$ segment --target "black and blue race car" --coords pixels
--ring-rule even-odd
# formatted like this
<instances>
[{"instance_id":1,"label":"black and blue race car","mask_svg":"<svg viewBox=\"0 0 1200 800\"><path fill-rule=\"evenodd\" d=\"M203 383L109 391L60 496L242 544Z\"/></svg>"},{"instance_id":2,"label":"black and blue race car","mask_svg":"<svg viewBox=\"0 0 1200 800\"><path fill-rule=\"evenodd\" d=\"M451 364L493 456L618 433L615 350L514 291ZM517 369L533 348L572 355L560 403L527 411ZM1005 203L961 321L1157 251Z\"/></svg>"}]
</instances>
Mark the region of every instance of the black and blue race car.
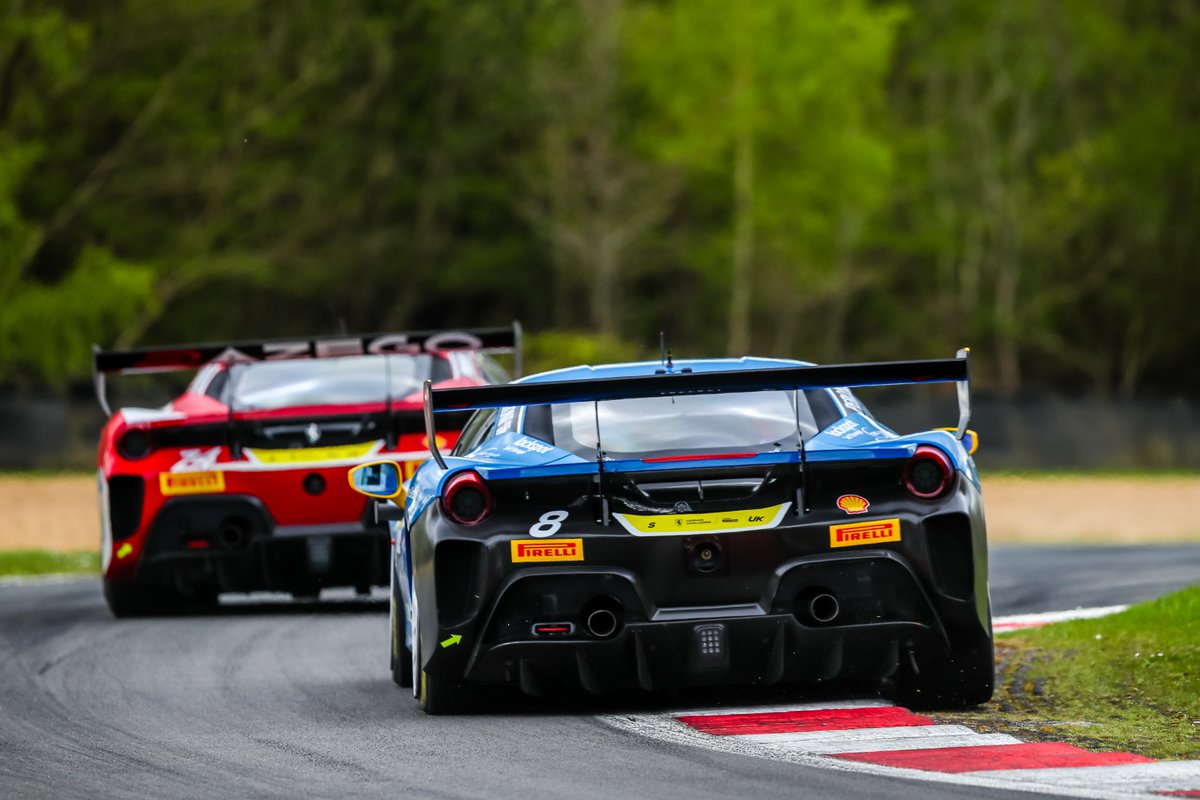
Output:
<instances>
[{"instance_id":1,"label":"black and blue race car","mask_svg":"<svg viewBox=\"0 0 1200 800\"><path fill-rule=\"evenodd\" d=\"M969 421L966 352L953 359L816 366L796 361L745 358L655 362L565 369L498 386L424 390L426 425L439 413L475 410L451 454L433 454L406 485L393 462L375 462L352 470L350 483L365 494L397 501L383 513L392 518L392 672L397 684L413 686L421 708L434 715L470 708L476 687L506 684L531 695L735 684L870 684L912 706L963 707L988 701L994 675L984 516ZM852 391L855 386L957 382L960 409L958 427L900 436L876 420Z\"/></svg>"}]
</instances>

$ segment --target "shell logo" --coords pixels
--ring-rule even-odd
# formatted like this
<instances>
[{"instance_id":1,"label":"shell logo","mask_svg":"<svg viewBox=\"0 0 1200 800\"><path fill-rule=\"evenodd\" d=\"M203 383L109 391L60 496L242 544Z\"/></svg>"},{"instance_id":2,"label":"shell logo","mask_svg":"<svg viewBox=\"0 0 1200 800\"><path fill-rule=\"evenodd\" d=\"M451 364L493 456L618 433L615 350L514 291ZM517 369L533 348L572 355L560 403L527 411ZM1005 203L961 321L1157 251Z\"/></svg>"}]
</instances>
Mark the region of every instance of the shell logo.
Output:
<instances>
[{"instance_id":1,"label":"shell logo","mask_svg":"<svg viewBox=\"0 0 1200 800\"><path fill-rule=\"evenodd\" d=\"M852 494L847 494L839 497L836 504L838 508L851 515L866 513L869 508L870 504L868 500L860 495Z\"/></svg>"}]
</instances>

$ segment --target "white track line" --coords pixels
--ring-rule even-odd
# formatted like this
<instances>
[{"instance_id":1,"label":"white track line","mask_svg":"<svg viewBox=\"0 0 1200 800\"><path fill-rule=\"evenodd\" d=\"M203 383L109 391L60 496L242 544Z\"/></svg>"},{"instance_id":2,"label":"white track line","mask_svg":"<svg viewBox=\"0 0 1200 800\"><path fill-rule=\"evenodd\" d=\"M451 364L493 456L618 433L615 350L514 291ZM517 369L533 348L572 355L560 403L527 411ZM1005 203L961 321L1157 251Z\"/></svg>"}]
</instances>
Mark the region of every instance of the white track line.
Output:
<instances>
[{"instance_id":1,"label":"white track line","mask_svg":"<svg viewBox=\"0 0 1200 800\"><path fill-rule=\"evenodd\" d=\"M961 773L965 775L981 775L1012 780L1032 780L1042 783L1070 787L1102 787L1149 793L1154 792L1200 790L1200 761L1160 761L1160 762L1073 768L1057 768L991 771L980 773Z\"/></svg>"},{"instance_id":2,"label":"white track line","mask_svg":"<svg viewBox=\"0 0 1200 800\"><path fill-rule=\"evenodd\" d=\"M905 728L874 728L850 730L824 730L812 733L792 734L793 738L782 739L786 734L742 734L736 739L755 741L762 746L802 753L834 754L839 753L863 753L893 750L934 750L941 747L977 747L985 745L1020 745L1021 740L1003 733L980 733L959 724L930 724L930 726L913 726ZM767 736L779 736L773 740L764 740Z\"/></svg>"},{"instance_id":3,"label":"white track line","mask_svg":"<svg viewBox=\"0 0 1200 800\"><path fill-rule=\"evenodd\" d=\"M843 741L838 743L812 744L785 743L763 746L787 750L792 750L816 754L832 755L852 753L919 750L964 747L1010 745L1023 744L1020 740L1006 734L981 734L969 732L961 735L946 735L930 737L872 738Z\"/></svg>"},{"instance_id":4,"label":"white track line","mask_svg":"<svg viewBox=\"0 0 1200 800\"><path fill-rule=\"evenodd\" d=\"M1003 632L1031 627L1036 627L1059 622L1098 618L1126 610L1129 605L1116 605L1103 607L1079 608L1071 610L997 617L993 619L993 631L998 632Z\"/></svg>"},{"instance_id":5,"label":"white track line","mask_svg":"<svg viewBox=\"0 0 1200 800\"><path fill-rule=\"evenodd\" d=\"M827 743L852 742L881 738L896 739L906 738L913 739L974 734L974 730L962 725L913 725L908 726L791 732L747 734L739 734L735 737L743 742L773 745L798 745L792 749L803 750L805 745L823 746ZM849 747L839 752L853 752Z\"/></svg>"}]
</instances>

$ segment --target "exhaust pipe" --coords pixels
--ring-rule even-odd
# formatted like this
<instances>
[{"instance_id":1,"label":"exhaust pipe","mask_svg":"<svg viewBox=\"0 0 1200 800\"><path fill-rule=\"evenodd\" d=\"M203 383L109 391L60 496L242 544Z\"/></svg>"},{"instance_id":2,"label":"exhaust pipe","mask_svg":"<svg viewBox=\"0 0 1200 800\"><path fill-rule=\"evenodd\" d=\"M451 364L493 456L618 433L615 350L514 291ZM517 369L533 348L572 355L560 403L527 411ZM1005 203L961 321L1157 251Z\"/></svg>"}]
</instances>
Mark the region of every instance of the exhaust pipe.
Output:
<instances>
[{"instance_id":1,"label":"exhaust pipe","mask_svg":"<svg viewBox=\"0 0 1200 800\"><path fill-rule=\"evenodd\" d=\"M599 638L607 638L616 632L617 624L616 615L610 610L601 608L591 612L587 617L585 621L586 628L590 634Z\"/></svg>"},{"instance_id":2,"label":"exhaust pipe","mask_svg":"<svg viewBox=\"0 0 1200 800\"><path fill-rule=\"evenodd\" d=\"M809 617L815 622L823 624L833 622L837 617L840 611L839 603L834 595L827 593L820 593L813 597L807 607Z\"/></svg>"},{"instance_id":3,"label":"exhaust pipe","mask_svg":"<svg viewBox=\"0 0 1200 800\"><path fill-rule=\"evenodd\" d=\"M622 617L622 611L620 603L609 597L596 597L587 603L583 608L584 629L591 635L597 638L608 638L616 634L621 627Z\"/></svg>"},{"instance_id":4,"label":"exhaust pipe","mask_svg":"<svg viewBox=\"0 0 1200 800\"><path fill-rule=\"evenodd\" d=\"M240 549L248 543L250 536L247 525L241 520L237 518L228 518L222 522L217 534L217 538L221 545L228 549Z\"/></svg>"}]
</instances>

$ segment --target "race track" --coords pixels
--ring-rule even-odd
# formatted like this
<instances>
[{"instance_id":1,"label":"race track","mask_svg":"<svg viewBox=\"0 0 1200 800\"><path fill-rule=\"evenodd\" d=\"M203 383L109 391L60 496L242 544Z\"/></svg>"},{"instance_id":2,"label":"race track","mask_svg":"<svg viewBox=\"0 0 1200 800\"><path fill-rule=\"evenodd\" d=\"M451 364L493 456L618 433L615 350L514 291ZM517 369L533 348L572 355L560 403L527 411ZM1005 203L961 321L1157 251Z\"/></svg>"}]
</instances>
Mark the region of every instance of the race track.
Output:
<instances>
[{"instance_id":1,"label":"race track","mask_svg":"<svg viewBox=\"0 0 1200 800\"><path fill-rule=\"evenodd\" d=\"M609 727L595 718L610 705L535 706L525 701L502 701L487 715L429 718L388 678L386 603L346 601L299 606L285 603L238 603L207 617L116 622L107 614L94 579L0 584L0 797L197 797L666 798L779 797L880 798L1027 797L993 789L899 781L650 741ZM1126 548L1098 551L1070 548L1015 548L993 552L993 597L998 614L1054 610L1082 603L1104 605L1136 601L1194 581L1200 570L1200 548ZM744 692L711 697L686 696L675 702L761 702L764 695Z\"/></svg>"}]
</instances>

